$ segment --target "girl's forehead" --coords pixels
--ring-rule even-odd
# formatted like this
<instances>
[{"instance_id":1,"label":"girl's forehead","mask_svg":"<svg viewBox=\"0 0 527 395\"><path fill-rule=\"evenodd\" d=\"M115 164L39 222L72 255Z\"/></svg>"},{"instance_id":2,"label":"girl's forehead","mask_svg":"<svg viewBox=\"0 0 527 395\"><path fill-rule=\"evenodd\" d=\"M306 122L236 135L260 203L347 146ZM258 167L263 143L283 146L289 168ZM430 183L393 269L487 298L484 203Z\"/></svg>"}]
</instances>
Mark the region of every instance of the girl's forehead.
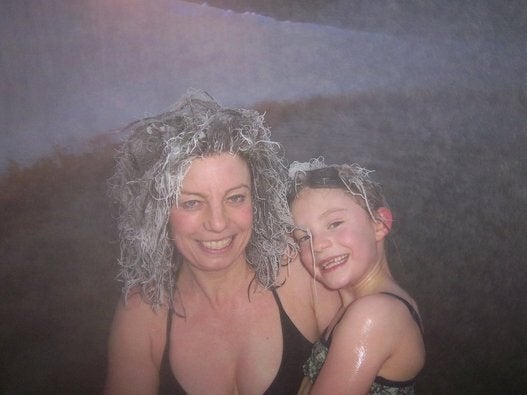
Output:
<instances>
[{"instance_id":1,"label":"girl's forehead","mask_svg":"<svg viewBox=\"0 0 527 395\"><path fill-rule=\"evenodd\" d=\"M337 201L342 203L357 204L354 197L346 190L342 188L316 188L306 187L299 192L295 200L304 201L310 200L317 201L321 203L331 204L331 202Z\"/></svg>"},{"instance_id":2,"label":"girl's forehead","mask_svg":"<svg viewBox=\"0 0 527 395\"><path fill-rule=\"evenodd\" d=\"M363 211L367 214L367 211L358 196L354 196L348 191L341 188L306 188L298 193L297 198L293 201L292 208L293 215L302 215L302 211L310 210L314 213L327 212L333 212L350 209L354 211L358 210Z\"/></svg>"}]
</instances>

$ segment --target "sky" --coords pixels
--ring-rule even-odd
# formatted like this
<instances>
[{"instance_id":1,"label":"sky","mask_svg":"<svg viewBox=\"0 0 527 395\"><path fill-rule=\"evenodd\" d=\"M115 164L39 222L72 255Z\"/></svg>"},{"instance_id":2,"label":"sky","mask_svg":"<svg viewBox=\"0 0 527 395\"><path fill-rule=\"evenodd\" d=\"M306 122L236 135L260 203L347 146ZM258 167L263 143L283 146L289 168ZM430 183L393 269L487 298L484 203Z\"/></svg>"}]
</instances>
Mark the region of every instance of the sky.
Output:
<instances>
[{"instance_id":1,"label":"sky","mask_svg":"<svg viewBox=\"0 0 527 395\"><path fill-rule=\"evenodd\" d=\"M280 21L250 12L238 13L209 6L174 0L145 1L135 0L54 0L39 2L7 0L0 5L0 72L2 97L0 111L0 172L13 160L24 165L52 152L55 147L90 147L89 138L116 130L137 119L164 111L190 87L206 90L225 105L249 107L260 101L301 99L316 95L352 94L365 91L427 89L448 86L527 90L527 52L523 40L487 39L455 40L441 36L393 35L380 32L366 32L309 23Z\"/></svg>"}]
</instances>

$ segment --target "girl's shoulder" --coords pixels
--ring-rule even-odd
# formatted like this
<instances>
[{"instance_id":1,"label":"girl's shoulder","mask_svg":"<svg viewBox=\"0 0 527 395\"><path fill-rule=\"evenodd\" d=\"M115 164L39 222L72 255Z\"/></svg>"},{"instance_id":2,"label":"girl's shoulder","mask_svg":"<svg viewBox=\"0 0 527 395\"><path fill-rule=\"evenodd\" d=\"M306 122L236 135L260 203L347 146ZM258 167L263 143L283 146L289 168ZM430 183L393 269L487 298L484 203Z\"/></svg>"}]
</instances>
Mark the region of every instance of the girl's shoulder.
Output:
<instances>
[{"instance_id":1,"label":"girl's shoulder","mask_svg":"<svg viewBox=\"0 0 527 395\"><path fill-rule=\"evenodd\" d=\"M392 292L383 291L374 293L359 297L351 302L346 309L348 311L361 311L365 310L374 312L380 310L391 309L397 306L404 307L405 310L413 310L418 311L416 303L409 295L404 292Z\"/></svg>"},{"instance_id":2,"label":"girl's shoulder","mask_svg":"<svg viewBox=\"0 0 527 395\"><path fill-rule=\"evenodd\" d=\"M406 327L416 325L421 326L419 314L414 301L406 295L385 292L381 292L360 297L349 304L341 318L339 325L355 328L368 326L372 333L379 333L393 332L397 330L402 330Z\"/></svg>"},{"instance_id":3,"label":"girl's shoulder","mask_svg":"<svg viewBox=\"0 0 527 395\"><path fill-rule=\"evenodd\" d=\"M377 293L358 298L348 305L340 321L335 327L332 334L330 344L330 355L333 349L334 360L342 365L351 366L359 359L358 350L364 351L365 358L363 362L368 366L371 377L380 376L396 381L405 381L415 377L424 364L424 344L420 328L412 316L404 300L413 308L413 300L407 300L404 293L391 294Z\"/></svg>"}]
</instances>

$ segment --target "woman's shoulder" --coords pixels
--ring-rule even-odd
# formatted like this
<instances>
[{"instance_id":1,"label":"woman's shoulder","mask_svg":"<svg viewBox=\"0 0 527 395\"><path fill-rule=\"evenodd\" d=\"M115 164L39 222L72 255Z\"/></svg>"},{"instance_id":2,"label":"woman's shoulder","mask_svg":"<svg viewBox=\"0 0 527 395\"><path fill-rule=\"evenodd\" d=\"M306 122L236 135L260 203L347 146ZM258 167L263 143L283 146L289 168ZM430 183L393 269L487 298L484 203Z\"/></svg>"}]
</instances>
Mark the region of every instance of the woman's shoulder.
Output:
<instances>
[{"instance_id":1,"label":"woman's shoulder","mask_svg":"<svg viewBox=\"0 0 527 395\"><path fill-rule=\"evenodd\" d=\"M282 267L282 272L280 278L280 285L278 288L278 294L286 311L296 324L297 317L303 320L313 321L317 327L314 333L316 339L320 333L328 324L340 305L340 298L337 292L328 290L314 280L305 269L299 259L297 258L291 260L287 265ZM310 338L313 336L306 336Z\"/></svg>"},{"instance_id":2,"label":"woman's shoulder","mask_svg":"<svg viewBox=\"0 0 527 395\"><path fill-rule=\"evenodd\" d=\"M166 330L167 308L152 309L152 306L145 302L140 293L132 291L126 299L122 298L118 303L110 332L108 360L108 371L105 394L122 393L152 393L157 388L158 374L164 346Z\"/></svg>"},{"instance_id":3,"label":"woman's shoulder","mask_svg":"<svg viewBox=\"0 0 527 395\"><path fill-rule=\"evenodd\" d=\"M154 325L165 321L169 308L165 305L161 305L157 307L153 306L145 300L141 292L137 290L132 290L126 297L122 296L117 304L116 313L116 318L122 320L129 321L133 321L137 324L150 324Z\"/></svg>"},{"instance_id":4,"label":"woman's shoulder","mask_svg":"<svg viewBox=\"0 0 527 395\"><path fill-rule=\"evenodd\" d=\"M150 304L145 301L140 292L131 292L126 298L122 297L117 306L111 330L110 339L113 344L128 351L147 352L153 355L157 355L163 349L166 329L167 318L169 309L165 305L154 309Z\"/></svg>"}]
</instances>

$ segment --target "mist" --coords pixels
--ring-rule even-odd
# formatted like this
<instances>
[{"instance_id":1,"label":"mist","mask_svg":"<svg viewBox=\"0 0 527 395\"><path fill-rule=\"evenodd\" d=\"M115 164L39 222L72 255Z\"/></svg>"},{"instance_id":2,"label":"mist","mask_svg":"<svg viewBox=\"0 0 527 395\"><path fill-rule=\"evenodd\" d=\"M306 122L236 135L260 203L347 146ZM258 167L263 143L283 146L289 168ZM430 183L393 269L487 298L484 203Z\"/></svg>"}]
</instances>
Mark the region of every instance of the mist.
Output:
<instances>
[{"instance_id":1,"label":"mist","mask_svg":"<svg viewBox=\"0 0 527 395\"><path fill-rule=\"evenodd\" d=\"M206 4L169 0L150 2L135 0L54 0L43 3L8 0L0 4L0 63L2 99L0 109L0 269L2 304L0 393L100 393L104 382L108 331L121 286L117 281L119 245L115 218L117 214L106 193L118 143L127 137L119 130L136 119L166 110L190 87L206 90L225 106L254 108L265 114L265 120L290 161L324 156L328 163L357 162L374 171L373 177L383 185L395 219L389 245L390 265L395 277L418 302L424 323L427 363L417 382L417 392L428 394L515 394L527 391L527 304L523 295L527 278L524 263L527 252L527 166L524 153L527 146L527 50L522 33L527 7L512 1L500 7L487 0L473 4L451 2L450 6L396 3L381 9L373 3L329 1L254 2L238 0L214 0Z\"/></svg>"},{"instance_id":2,"label":"mist","mask_svg":"<svg viewBox=\"0 0 527 395\"><path fill-rule=\"evenodd\" d=\"M441 36L397 35L308 23L282 21L248 12L239 13L207 6L172 0L149 2L116 0L112 1L73 1L55 0L40 4L10 0L3 3L0 46L3 100L0 109L0 169L4 171L10 160L25 166L60 147L77 151L91 148L90 139L117 129L138 118L164 111L190 87L205 89L227 106L249 106L261 101L306 99L312 96L366 92L376 90L402 91L416 89L437 89L443 87L509 89L526 96L525 44L519 37L461 40Z\"/></svg>"}]
</instances>

